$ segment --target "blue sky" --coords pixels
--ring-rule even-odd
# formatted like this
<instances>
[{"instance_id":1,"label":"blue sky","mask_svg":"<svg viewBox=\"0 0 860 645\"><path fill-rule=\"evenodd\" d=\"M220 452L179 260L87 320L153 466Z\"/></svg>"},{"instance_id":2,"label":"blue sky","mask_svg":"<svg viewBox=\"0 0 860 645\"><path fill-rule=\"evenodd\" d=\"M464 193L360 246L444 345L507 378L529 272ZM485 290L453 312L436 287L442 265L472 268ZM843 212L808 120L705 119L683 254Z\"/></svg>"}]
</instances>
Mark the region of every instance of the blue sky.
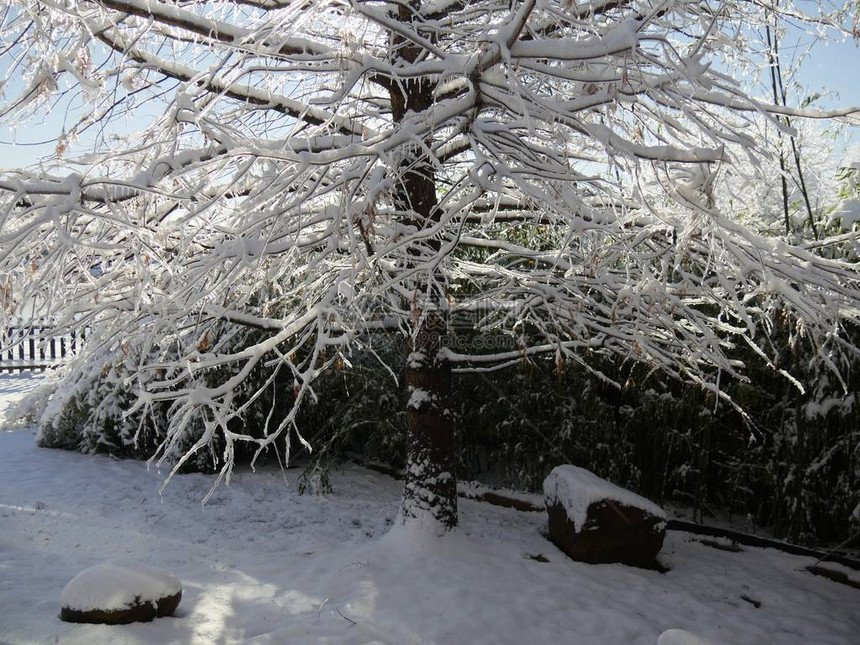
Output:
<instances>
[{"instance_id":1,"label":"blue sky","mask_svg":"<svg viewBox=\"0 0 860 645\"><path fill-rule=\"evenodd\" d=\"M791 64L793 55L813 45L812 54L797 71L796 79L809 93L829 91L839 95L828 98L823 104L828 107L851 105L860 106L860 43L855 40L847 40L840 42L832 42L822 41L814 43L812 37L802 34L799 38L789 39L781 44L781 55L786 63Z\"/></svg>"},{"instance_id":2,"label":"blue sky","mask_svg":"<svg viewBox=\"0 0 860 645\"><path fill-rule=\"evenodd\" d=\"M807 34L797 33L780 43L780 53L784 66L795 67L795 58L810 49L809 55L797 69L792 81L798 85L788 89L789 105L797 105L802 99L801 90L807 97L819 93L823 95L813 106L822 109L852 106L860 106L860 41L849 39L839 42L818 40ZM834 153L841 157L850 156L852 161L860 161L860 126L852 126L845 129L844 147L838 146Z\"/></svg>"}]
</instances>

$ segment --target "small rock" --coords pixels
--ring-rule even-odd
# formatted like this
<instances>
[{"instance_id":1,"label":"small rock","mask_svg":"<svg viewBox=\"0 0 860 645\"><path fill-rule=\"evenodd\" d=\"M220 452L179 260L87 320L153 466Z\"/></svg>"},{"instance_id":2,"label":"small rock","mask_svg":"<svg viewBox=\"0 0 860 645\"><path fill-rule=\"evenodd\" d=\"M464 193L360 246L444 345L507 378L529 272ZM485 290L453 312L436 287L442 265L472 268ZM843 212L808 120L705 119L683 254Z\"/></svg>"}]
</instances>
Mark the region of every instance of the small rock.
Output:
<instances>
[{"instance_id":1,"label":"small rock","mask_svg":"<svg viewBox=\"0 0 860 645\"><path fill-rule=\"evenodd\" d=\"M126 624L134 622L148 622L157 617L171 616L181 600L181 583L175 576L165 571L144 565L108 562L92 567L81 572L67 584L61 595L61 620L78 623Z\"/></svg>"},{"instance_id":2,"label":"small rock","mask_svg":"<svg viewBox=\"0 0 860 645\"><path fill-rule=\"evenodd\" d=\"M573 559L590 563L621 563L652 568L665 538L666 518L664 511L653 502L602 479L587 470L570 465L564 465L554 469L544 482L544 492L549 519L548 526L550 540Z\"/></svg>"}]
</instances>

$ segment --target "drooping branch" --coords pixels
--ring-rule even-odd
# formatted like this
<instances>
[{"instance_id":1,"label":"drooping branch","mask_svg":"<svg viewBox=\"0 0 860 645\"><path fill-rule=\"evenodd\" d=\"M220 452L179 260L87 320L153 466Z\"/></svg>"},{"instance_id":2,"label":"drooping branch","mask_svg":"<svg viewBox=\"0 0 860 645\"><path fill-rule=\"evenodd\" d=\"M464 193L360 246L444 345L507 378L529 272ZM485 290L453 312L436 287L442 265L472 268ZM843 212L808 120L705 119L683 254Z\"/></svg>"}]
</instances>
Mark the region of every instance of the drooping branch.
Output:
<instances>
[{"instance_id":1,"label":"drooping branch","mask_svg":"<svg viewBox=\"0 0 860 645\"><path fill-rule=\"evenodd\" d=\"M201 37L203 41L216 41L237 46L244 50L268 56L280 55L290 57L330 58L336 55L331 49L309 40L297 38L278 38L276 43L270 42L267 35L258 40L255 31L247 30L214 18L197 14L161 0L97 0L100 5L126 14L150 19L159 24L178 27ZM259 31L266 35L272 30L264 26ZM285 2L276 4L280 8L296 3Z\"/></svg>"},{"instance_id":2,"label":"drooping branch","mask_svg":"<svg viewBox=\"0 0 860 645\"><path fill-rule=\"evenodd\" d=\"M329 125L336 131L361 136L362 129L351 121L302 102L261 90L249 85L241 85L227 82L177 62L153 55L129 43L120 35L107 28L98 32L97 38L116 51L165 76L195 85L210 92L278 112L314 125Z\"/></svg>"}]
</instances>

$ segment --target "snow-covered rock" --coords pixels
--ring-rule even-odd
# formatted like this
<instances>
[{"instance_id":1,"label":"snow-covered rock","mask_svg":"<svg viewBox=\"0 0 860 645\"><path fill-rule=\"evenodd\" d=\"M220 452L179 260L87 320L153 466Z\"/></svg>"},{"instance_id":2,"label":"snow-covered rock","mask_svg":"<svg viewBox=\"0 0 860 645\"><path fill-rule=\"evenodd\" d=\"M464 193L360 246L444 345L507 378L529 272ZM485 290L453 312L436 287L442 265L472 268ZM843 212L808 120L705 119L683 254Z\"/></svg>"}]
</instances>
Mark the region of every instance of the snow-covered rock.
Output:
<instances>
[{"instance_id":1,"label":"snow-covered rock","mask_svg":"<svg viewBox=\"0 0 860 645\"><path fill-rule=\"evenodd\" d=\"M61 619L68 622L119 624L150 621L157 617L171 616L181 600L181 585L179 579L165 571L145 565L108 562L86 569L73 578L66 586L61 595Z\"/></svg>"},{"instance_id":2,"label":"snow-covered rock","mask_svg":"<svg viewBox=\"0 0 860 645\"><path fill-rule=\"evenodd\" d=\"M575 560L593 563L619 562L638 566L651 567L663 544L666 526L666 516L663 510L653 502L598 477L587 470L570 465L555 467L544 482L544 493L549 520L548 525L550 539L562 550Z\"/></svg>"}]
</instances>

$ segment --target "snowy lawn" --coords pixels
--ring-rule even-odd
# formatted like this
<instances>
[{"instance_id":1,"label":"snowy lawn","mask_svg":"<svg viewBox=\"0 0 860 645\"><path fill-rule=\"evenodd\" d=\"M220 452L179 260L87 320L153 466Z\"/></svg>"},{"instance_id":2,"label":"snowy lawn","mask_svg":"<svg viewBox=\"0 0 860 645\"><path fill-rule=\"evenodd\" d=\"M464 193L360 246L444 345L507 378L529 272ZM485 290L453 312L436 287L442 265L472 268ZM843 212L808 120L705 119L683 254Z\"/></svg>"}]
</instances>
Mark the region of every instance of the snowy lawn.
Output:
<instances>
[{"instance_id":1,"label":"snowy lawn","mask_svg":"<svg viewBox=\"0 0 860 645\"><path fill-rule=\"evenodd\" d=\"M160 499L157 491L164 476L142 463L36 448L32 428L0 432L0 643L124 644L203 643L363 643L656 644L661 633L676 627L731 645L752 643L839 645L854 643L860 630L860 591L803 571L813 560L757 548L734 554L707 547L685 533L669 532L660 560L672 570L664 574L617 565L589 565L572 562L539 534L543 513L526 513L461 499L461 534L432 543L388 530L398 510L400 483L355 466L333 473L334 493L328 497L300 496L296 491L297 471L266 470L240 473L230 488L222 487L204 508L200 504L213 479L199 475L177 476ZM183 598L176 617L123 626L74 625L59 621L60 591L81 569L109 560L132 561L170 570L183 581ZM0 376L0 409L31 386L32 378ZM541 553L549 562L532 559Z\"/></svg>"}]
</instances>

